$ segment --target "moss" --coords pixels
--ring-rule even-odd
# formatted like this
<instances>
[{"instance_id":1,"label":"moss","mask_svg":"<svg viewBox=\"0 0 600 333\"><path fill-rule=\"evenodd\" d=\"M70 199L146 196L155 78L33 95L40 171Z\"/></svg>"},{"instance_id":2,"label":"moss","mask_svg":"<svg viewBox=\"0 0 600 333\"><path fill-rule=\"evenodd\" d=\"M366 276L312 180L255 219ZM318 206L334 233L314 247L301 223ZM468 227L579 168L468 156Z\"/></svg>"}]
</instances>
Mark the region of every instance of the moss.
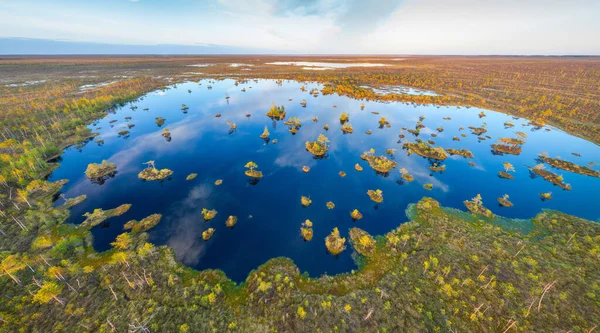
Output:
<instances>
[{"instance_id":1,"label":"moss","mask_svg":"<svg viewBox=\"0 0 600 333\"><path fill-rule=\"evenodd\" d=\"M334 255L338 255L343 251L346 249L345 243L346 239L340 236L338 228L334 228L330 235L328 235L325 239L325 244L329 252Z\"/></svg>"},{"instance_id":2,"label":"moss","mask_svg":"<svg viewBox=\"0 0 600 333\"><path fill-rule=\"evenodd\" d=\"M410 182L414 181L414 177L411 175L407 173L406 174L402 174L402 179L408 182Z\"/></svg>"},{"instance_id":3,"label":"moss","mask_svg":"<svg viewBox=\"0 0 600 333\"><path fill-rule=\"evenodd\" d=\"M124 225L124 229L127 230L131 229L133 233L134 232L143 232L148 230L152 228L158 224L161 220L162 216L161 214L153 214L146 217L140 221L134 220L129 221Z\"/></svg>"},{"instance_id":4,"label":"moss","mask_svg":"<svg viewBox=\"0 0 600 333\"><path fill-rule=\"evenodd\" d=\"M600 172L589 168L585 166L581 166L574 163L557 158L551 158L543 154L540 154L539 157L543 162L547 163L553 167L563 170L585 175L593 177L600 177Z\"/></svg>"},{"instance_id":5,"label":"moss","mask_svg":"<svg viewBox=\"0 0 600 333\"><path fill-rule=\"evenodd\" d=\"M238 218L235 216L231 216L231 215L227 218L226 222L226 226L232 228L237 224Z\"/></svg>"},{"instance_id":6,"label":"moss","mask_svg":"<svg viewBox=\"0 0 600 333\"><path fill-rule=\"evenodd\" d=\"M107 210L100 209L100 208L96 209L91 213L85 213L83 216L87 219L78 226L80 228L91 228L100 224L109 218L122 215L127 212L130 208L132 204L123 204L116 208Z\"/></svg>"},{"instance_id":7,"label":"moss","mask_svg":"<svg viewBox=\"0 0 600 333\"><path fill-rule=\"evenodd\" d=\"M101 164L93 163L89 164L85 172L86 176L90 179L102 178L116 171L117 167L116 164L103 160Z\"/></svg>"},{"instance_id":8,"label":"moss","mask_svg":"<svg viewBox=\"0 0 600 333\"><path fill-rule=\"evenodd\" d=\"M522 149L521 147L508 145L498 144L493 144L492 143L491 148L498 153L507 154L518 155L521 153Z\"/></svg>"},{"instance_id":9,"label":"moss","mask_svg":"<svg viewBox=\"0 0 600 333\"><path fill-rule=\"evenodd\" d=\"M474 158L474 156L472 152L470 150L466 149L452 149L448 148L444 150L451 155L457 155L461 156L465 158Z\"/></svg>"},{"instance_id":10,"label":"moss","mask_svg":"<svg viewBox=\"0 0 600 333\"><path fill-rule=\"evenodd\" d=\"M312 201L309 197L303 196L301 196L301 201L300 199L302 206L306 207L310 205L312 202Z\"/></svg>"},{"instance_id":11,"label":"moss","mask_svg":"<svg viewBox=\"0 0 600 333\"><path fill-rule=\"evenodd\" d=\"M563 177L552 172L548 171L544 169L543 165L539 164L541 165L534 166L536 167L529 168L531 172L541 177L545 180L555 185L560 187L564 190L570 190L572 189L570 185L564 182Z\"/></svg>"},{"instance_id":12,"label":"moss","mask_svg":"<svg viewBox=\"0 0 600 333\"><path fill-rule=\"evenodd\" d=\"M302 226L300 229L300 233L302 237L305 241L309 241L312 240L313 236L313 231L312 227L313 225L311 221L307 219L302 225Z\"/></svg>"},{"instance_id":13,"label":"moss","mask_svg":"<svg viewBox=\"0 0 600 333\"><path fill-rule=\"evenodd\" d=\"M444 160L448 157L444 149L440 147L433 147L427 143L403 143L403 149L409 150L409 154L413 152L421 156L428 158L439 160Z\"/></svg>"},{"instance_id":14,"label":"moss","mask_svg":"<svg viewBox=\"0 0 600 333\"><path fill-rule=\"evenodd\" d=\"M364 152L361 156L362 159L366 160L371 168L380 173L384 173L384 174L388 173L397 166L397 162L396 162L384 155L378 156L374 156L375 150L371 149L370 151Z\"/></svg>"},{"instance_id":15,"label":"moss","mask_svg":"<svg viewBox=\"0 0 600 333\"><path fill-rule=\"evenodd\" d=\"M345 122L342 126L341 129L343 133L353 133L354 130L352 126L349 122Z\"/></svg>"},{"instance_id":16,"label":"moss","mask_svg":"<svg viewBox=\"0 0 600 333\"><path fill-rule=\"evenodd\" d=\"M203 214L203 219L206 221L208 221L212 219L217 215L217 211L213 209L214 210L210 210L206 208L203 208L201 212L202 216Z\"/></svg>"},{"instance_id":17,"label":"moss","mask_svg":"<svg viewBox=\"0 0 600 333\"><path fill-rule=\"evenodd\" d=\"M166 169L159 169L161 170L154 168L150 167L143 170L138 174L138 178L144 179L144 180L148 181L163 180L169 177L174 173L170 170L165 168Z\"/></svg>"},{"instance_id":18,"label":"moss","mask_svg":"<svg viewBox=\"0 0 600 333\"><path fill-rule=\"evenodd\" d=\"M317 140L312 142L308 141L305 144L305 148L314 155L317 156L324 156L327 152L329 148L329 140L325 135L321 134L320 134L317 139Z\"/></svg>"},{"instance_id":19,"label":"moss","mask_svg":"<svg viewBox=\"0 0 600 333\"><path fill-rule=\"evenodd\" d=\"M265 126L264 130L260 136L261 139L267 139L269 138L270 132L268 130L267 126Z\"/></svg>"},{"instance_id":20,"label":"moss","mask_svg":"<svg viewBox=\"0 0 600 333\"><path fill-rule=\"evenodd\" d=\"M246 176L253 178L261 178L263 177L263 173L261 171L255 170L246 170L245 173Z\"/></svg>"},{"instance_id":21,"label":"moss","mask_svg":"<svg viewBox=\"0 0 600 333\"><path fill-rule=\"evenodd\" d=\"M345 112L344 112L340 115L339 119L341 123L345 123L345 122L349 121L349 114Z\"/></svg>"},{"instance_id":22,"label":"moss","mask_svg":"<svg viewBox=\"0 0 600 333\"><path fill-rule=\"evenodd\" d=\"M491 219L494 218L494 214L488 209L484 207L482 201L481 197L478 193L477 196L471 200L469 201L464 201L464 203L468 210L472 213L478 215L484 216Z\"/></svg>"},{"instance_id":23,"label":"moss","mask_svg":"<svg viewBox=\"0 0 600 333\"><path fill-rule=\"evenodd\" d=\"M362 215L357 209L355 209L350 213L350 217L351 216L353 220L358 220L362 219L363 216Z\"/></svg>"},{"instance_id":24,"label":"moss","mask_svg":"<svg viewBox=\"0 0 600 333\"><path fill-rule=\"evenodd\" d=\"M202 236L203 240L207 241L214 235L215 231L215 229L213 228L209 228L202 232Z\"/></svg>"},{"instance_id":25,"label":"moss","mask_svg":"<svg viewBox=\"0 0 600 333\"><path fill-rule=\"evenodd\" d=\"M446 170L446 166L444 165L437 165L437 163L428 167L432 172L442 172Z\"/></svg>"},{"instance_id":26,"label":"moss","mask_svg":"<svg viewBox=\"0 0 600 333\"><path fill-rule=\"evenodd\" d=\"M84 194L73 198L69 198L63 205L63 207L68 208L70 208L79 204L86 200L87 196L87 195Z\"/></svg>"},{"instance_id":27,"label":"moss","mask_svg":"<svg viewBox=\"0 0 600 333\"><path fill-rule=\"evenodd\" d=\"M509 199L508 200L509 196L505 194L503 197L500 197L497 199L501 206L502 205L504 207L512 207L513 205L513 204Z\"/></svg>"},{"instance_id":28,"label":"moss","mask_svg":"<svg viewBox=\"0 0 600 333\"><path fill-rule=\"evenodd\" d=\"M369 256L373 254L376 247L376 243L374 238L365 231L359 228L350 228L349 235L354 248L358 253L365 256Z\"/></svg>"},{"instance_id":29,"label":"moss","mask_svg":"<svg viewBox=\"0 0 600 333\"><path fill-rule=\"evenodd\" d=\"M275 106L274 102L266 114L266 116L275 120L282 120L284 119L286 114L284 105L279 106Z\"/></svg>"},{"instance_id":30,"label":"moss","mask_svg":"<svg viewBox=\"0 0 600 333\"><path fill-rule=\"evenodd\" d=\"M369 190L368 189L367 194L371 200L377 203L379 203L383 202L383 198L382 191L378 189L376 190Z\"/></svg>"}]
</instances>

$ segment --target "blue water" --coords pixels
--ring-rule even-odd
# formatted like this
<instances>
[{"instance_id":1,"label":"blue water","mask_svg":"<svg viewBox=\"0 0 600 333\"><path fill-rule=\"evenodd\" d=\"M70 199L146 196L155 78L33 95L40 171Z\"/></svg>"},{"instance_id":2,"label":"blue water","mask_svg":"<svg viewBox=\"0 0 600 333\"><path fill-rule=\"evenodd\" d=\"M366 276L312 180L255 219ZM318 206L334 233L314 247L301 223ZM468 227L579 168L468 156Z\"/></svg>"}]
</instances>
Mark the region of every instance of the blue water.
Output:
<instances>
[{"instance_id":1,"label":"blue water","mask_svg":"<svg viewBox=\"0 0 600 333\"><path fill-rule=\"evenodd\" d=\"M463 201L480 193L486 206L496 213L507 217L530 218L546 207L593 220L600 218L597 202L600 179L557 170L574 189L566 192L539 178L532 179L526 166L533 166L538 153L544 152L583 164L600 160L600 147L555 129L533 131L524 119L514 120L515 128L504 129L503 123L512 117L490 111L482 120L476 115L482 110L451 107L418 106L396 103L364 102L366 108L361 111L361 101L335 95L312 97L307 92L317 84L305 84L308 90L302 93L299 82L252 81L235 87L233 79L210 83L213 89L207 90L208 81L183 84L167 90L150 93L143 98L117 109L89 127L98 131L105 142L101 147L92 141L81 149L69 148L62 154L61 166L51 176L51 180L70 179L62 191L68 198L87 193L87 200L72 209L69 223L82 223L82 214L97 208L110 209L124 203L132 203L131 211L92 230L97 251L107 250L128 220L139 219L153 213L163 214L163 221L149 232L152 243L173 247L179 259L187 265L198 269L219 268L236 281L243 281L250 271L273 257L284 256L292 258L302 271L314 276L347 272L356 268L350 247L337 257L327 254L323 239L337 226L345 237L349 228L357 226L375 235L388 232L407 220L404 209L424 196L432 196L446 206L464 210ZM469 148L474 154L475 168L468 165L470 160L457 156L445 160L447 171L431 175L428 160L414 154L408 157L398 136L402 127L413 128L420 115L426 116L420 138L427 140L440 124L446 129L435 138L436 145L448 148ZM397 148L395 158L399 165L386 177L379 176L358 156L371 147L383 155L386 148ZM525 131L529 136L520 156L497 156L492 154L490 146L500 136L514 136L514 131ZM99 162L104 159L117 163L118 174L101 185L92 183L83 175L88 163ZM282 121L274 122L265 115L272 102L286 107L287 116L298 116L303 124L297 135L292 135ZM172 178L161 182L144 182L137 177L147 160L155 160L157 167L174 170ZM325 133L332 143L327 159L317 160L303 147L307 140L315 140L320 133ZM249 184L243 166L249 161L255 161L265 176L255 185ZM487 122L488 133L493 139L479 142L468 130L468 126L479 126ZM299 235L299 229L305 218L313 221L314 239L306 243ZM516 167L514 180L498 179L497 172L506 160ZM355 132L344 136L338 119L341 112L348 112ZM382 189L385 201L377 206L366 195L368 189ZM407 168L415 178L415 182L399 185L400 167ZM203 221L200 211L205 207L219 211L216 218L208 222ZM266 124L278 144L268 143L258 138ZM496 198L508 193L515 207L499 208ZM208 242L202 241L201 234L208 226L217 230ZM127 138L116 135L128 123L136 124ZM226 228L225 221L230 214L240 219L234 229ZM354 223L348 213L356 207L365 217ZM299 202L302 195L310 196L314 202L304 209ZM541 201L538 192L553 192L553 201ZM384 115L392 127L380 129L377 122ZM237 131L229 135L226 120L237 123ZM170 142L160 135L165 127L170 130L172 138ZM161 128L154 123L158 115L167 120ZM451 140L461 133L469 133L459 143ZM184 180L189 173L197 173L198 177L191 181ZM363 173L353 170L356 162L364 167ZM433 191L422 189L425 183L433 183ZM332 200L336 206L330 211L324 204ZM182 102L190 108L186 115L181 110ZM342 169L348 174L344 179L337 175ZM299 104L302 99L308 100L306 109ZM311 168L308 174L300 169L305 165ZM213 185L216 179L224 180L221 186ZM326 123L331 127L327 133L322 128ZM411 134L406 133L406 140L415 140ZM581 157L574 157L570 152L579 152ZM110 120L117 120L111 128Z\"/></svg>"}]
</instances>

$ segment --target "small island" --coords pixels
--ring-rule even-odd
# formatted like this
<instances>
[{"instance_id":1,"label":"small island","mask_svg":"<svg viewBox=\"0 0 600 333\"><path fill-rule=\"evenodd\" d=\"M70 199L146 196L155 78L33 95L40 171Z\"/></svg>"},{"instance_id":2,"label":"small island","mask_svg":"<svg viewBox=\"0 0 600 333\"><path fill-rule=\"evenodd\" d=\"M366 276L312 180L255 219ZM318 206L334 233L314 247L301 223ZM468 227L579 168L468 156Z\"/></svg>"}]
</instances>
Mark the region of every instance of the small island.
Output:
<instances>
[{"instance_id":1,"label":"small island","mask_svg":"<svg viewBox=\"0 0 600 333\"><path fill-rule=\"evenodd\" d=\"M346 239L341 237L338 228L336 228L338 227L334 228L330 235L329 235L325 238L325 242L327 250L336 257L338 255L346 249L345 242L346 244Z\"/></svg>"},{"instance_id":2,"label":"small island","mask_svg":"<svg viewBox=\"0 0 600 333\"><path fill-rule=\"evenodd\" d=\"M173 174L173 171L165 168L160 170L155 167L155 161L151 160L152 161L145 162L149 167L143 170L138 174L138 178L148 181L163 180L169 177Z\"/></svg>"},{"instance_id":3,"label":"small island","mask_svg":"<svg viewBox=\"0 0 600 333\"><path fill-rule=\"evenodd\" d=\"M103 160L101 164L93 163L89 164L85 172L86 176L90 179L96 179L105 177L115 172L117 168L116 164L108 162L107 160Z\"/></svg>"}]
</instances>

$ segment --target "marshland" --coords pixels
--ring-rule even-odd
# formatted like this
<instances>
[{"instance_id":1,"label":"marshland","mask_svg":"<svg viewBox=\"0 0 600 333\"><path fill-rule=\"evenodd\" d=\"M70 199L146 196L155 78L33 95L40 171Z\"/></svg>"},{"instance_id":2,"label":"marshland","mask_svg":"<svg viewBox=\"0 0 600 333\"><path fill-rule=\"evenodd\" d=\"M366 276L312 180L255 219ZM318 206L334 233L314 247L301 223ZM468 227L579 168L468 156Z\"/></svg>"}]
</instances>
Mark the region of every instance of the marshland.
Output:
<instances>
[{"instance_id":1,"label":"marshland","mask_svg":"<svg viewBox=\"0 0 600 333\"><path fill-rule=\"evenodd\" d=\"M310 82L263 80L208 79L168 86L165 90L154 91L114 109L90 126L104 141L102 147L92 141L80 149L69 148L60 156L61 163L48 180L70 179L60 192L68 198L86 194L88 199L73 208L67 222L77 224L84 220L81 214L99 207L113 208L123 203L133 204L127 216L113 218L92 230L95 250L106 252L129 218L141 219L153 213L163 214L162 221L148 233L152 244L171 246L182 263L197 269L220 269L236 281L243 281L249 272L272 257L287 256L311 276L348 272L358 267L350 250L334 256L327 253L323 240L335 227L344 238L349 228L358 227L374 235L385 234L407 219L405 207L426 195L440 201L443 206L465 210L463 202L481 194L494 214L517 218L527 218L548 207L594 220L600 217L594 207L594 192L598 185L597 178L547 167L549 171L561 174L573 190L564 191L532 173L528 167L537 164L538 154L547 150L554 156L563 156L580 164L600 160L600 150L597 146L558 130L534 130L525 120L486 110L486 134L494 139L517 137L513 129L505 129L504 122L510 120L527 135L519 155L493 155L490 141L479 141L474 135L457 142L452 138L461 133L460 127L481 127L480 109L427 105L415 107L407 104L363 101L335 95L309 96L311 91L324 89L322 85ZM104 161L116 164L118 172L101 185L90 181L83 174L88 164ZM300 222L307 219L313 221L313 241L306 243L299 234ZM136 123L127 140L120 139L115 130L129 118ZM506 161L514 165L513 180L507 181L497 176ZM364 194L377 188L385 194L386 200L378 204ZM206 207L219 211L217 216L204 223L201 210ZM506 209L494 201L508 193L514 206ZM256 164L252 170L262 172L263 178L248 177L248 160ZM408 133L402 140L399 135L403 128L417 128L421 128L418 136ZM357 208L364 217L355 223L347 214ZM356 132L346 135L339 129L351 121ZM238 216L236 225L228 229L225 222L228 215ZM209 228L217 230L208 241L202 240L202 232ZM542 201L537 193L553 192L553 201ZM277 144L259 138L266 129ZM435 145L414 142L428 139L436 133ZM168 127L172 140L166 141L162 136L164 127ZM403 178L402 167L415 179L411 182ZM299 202L302 195L313 202L305 207ZM236 123L236 132L228 131L227 123ZM153 181L142 181L142 172L147 172ZM326 209L327 201L335 201L335 209ZM378 126L384 116L389 128ZM322 123L332 124L327 132L322 127ZM582 157L571 155L574 146ZM431 192L422 187L426 184L433 184ZM170 170L164 176L158 177L160 170ZM297 101L310 100L305 108ZM347 177L339 177L340 170L346 171ZM214 184L217 179L224 181L219 187ZM291 134L289 128L299 128ZM187 181L190 174L198 175Z\"/></svg>"},{"instance_id":2,"label":"marshland","mask_svg":"<svg viewBox=\"0 0 600 333\"><path fill-rule=\"evenodd\" d=\"M46 83L3 88L2 106L10 105L3 117L0 244L1 283L7 298L0 305L1 330L58 331L64 329L90 332L122 330L146 321L153 331L313 331L369 331L374 324L389 331L497 331L553 329L592 331L597 318L598 272L599 216L596 208L600 152L594 132L581 119L595 99L568 118L541 117L537 105L520 112L509 99L524 101L518 86L508 88L502 102L461 99L463 95L419 78L393 74L397 68L385 57L372 62L389 66L338 68L315 71L246 58L167 58L156 60L132 58L119 61L109 58L43 60L51 64ZM70 94L70 90L120 74L125 67L136 77ZM19 68L19 75L32 82L40 82L38 69L49 66L32 60L34 67L19 67L17 58L4 68ZM422 59L464 74L464 91L478 91L469 75L442 59ZM208 64L203 75L178 73L173 64ZM97 78L62 78L63 70L99 70ZM482 58L477 66L492 63L507 74L514 60ZM519 154L501 153L493 145L519 146ZM597 72L583 68L581 78L585 83ZM425 65L423 75L440 75ZM543 105L548 98L521 102ZM230 64L251 64L244 72ZM548 68L550 60L538 60L540 68ZM456 57L451 64L467 64L467 60ZM17 308L28 315L8 316ZM496 75L479 68L481 77ZM72 98L65 105L57 95ZM575 67L591 60L572 61Z\"/></svg>"}]
</instances>

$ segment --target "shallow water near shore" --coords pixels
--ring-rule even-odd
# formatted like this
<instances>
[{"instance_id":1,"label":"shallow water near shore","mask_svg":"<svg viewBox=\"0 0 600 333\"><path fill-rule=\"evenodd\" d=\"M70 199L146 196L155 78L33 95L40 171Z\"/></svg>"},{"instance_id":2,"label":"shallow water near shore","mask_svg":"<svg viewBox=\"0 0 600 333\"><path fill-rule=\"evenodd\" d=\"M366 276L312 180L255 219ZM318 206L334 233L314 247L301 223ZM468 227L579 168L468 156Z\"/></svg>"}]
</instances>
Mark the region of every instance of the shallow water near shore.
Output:
<instances>
[{"instance_id":1,"label":"shallow water near shore","mask_svg":"<svg viewBox=\"0 0 600 333\"><path fill-rule=\"evenodd\" d=\"M361 111L361 101L335 95L312 97L307 91L320 85L306 84L306 93L300 90L302 83L290 81L279 85L273 80L249 81L236 87L234 80L213 81L203 80L148 94L141 99L116 109L90 127L105 142L101 146L92 141L81 148L69 147L60 158L61 165L51 176L51 180L69 179L62 192L68 198L86 194L88 199L72 209L68 222L78 224L84 220L83 214L97 208L110 209L124 203L132 203L130 211L93 229L95 249L107 250L127 221L158 213L163 215L162 222L149 232L151 243L172 246L181 262L198 269L221 269L234 281L243 281L249 272L273 257L287 256L311 276L348 272L356 268L347 231L355 226L379 236L407 221L405 208L425 196L432 196L444 206L465 210L463 202L481 193L485 206L497 215L529 219L546 207L592 220L600 219L600 211L597 207L600 179L546 167L550 171L563 175L573 191L565 191L538 177L532 179L527 167L538 164L537 155L543 151L581 165L600 161L600 147L554 128L534 130L525 120L486 110L486 117L478 118L482 109L409 105L398 103L364 102L365 108ZM425 117L419 138L444 148L469 149L475 154L473 160L453 155L443 163L448 168L442 173L431 173L429 161L415 154L408 156L398 135L402 127L414 128L421 114ZM378 175L358 156L372 147L382 156L387 148L395 148L394 160L399 164L387 177ZM521 155L493 155L489 146L501 137L514 137L516 131L526 132L528 136ZM89 163L99 163L105 159L116 164L118 174L101 185L93 183L83 174ZM272 103L285 106L287 117L297 117L303 122L300 130L293 136L282 121L275 122L265 115ZM147 160L154 160L157 167L172 169L174 175L163 182L145 182L137 177ZM323 239L337 226L342 236L348 238L347 249L337 257L328 254ZM305 141L314 141L321 132L332 141L327 158L316 160L305 148ZM253 160L265 176L256 184L250 184L243 165ZM314 239L306 243L298 231L306 218L313 222ZM510 162L516 168L512 181L497 177L503 162ZM354 134L342 134L339 116L346 111L354 128ZM490 139L480 142L467 126L480 127L485 121ZM376 205L365 193L370 189L383 190L384 202ZM219 212L213 220L205 223L200 212L202 208L215 209ZM406 168L416 181L400 184L400 168ZM496 199L507 193L515 207L501 208ZM238 223L231 229L225 226L228 215L238 216ZM348 213L357 208L363 215L363 220L353 221ZM208 242L200 234L209 227L217 230ZM266 125L271 133L269 144L259 137ZM553 201L540 201L539 193L552 191ZM304 208L299 201L302 195L312 198L312 205ZM378 119L384 116L392 128L379 128ZM117 135L129 124L135 124L126 137ZM227 121L237 123L237 129L230 134ZM171 133L171 142L161 135L166 127ZM161 116L167 121L161 126L156 125L155 118ZM506 130L503 123L511 119L515 126ZM198 178L187 181L186 175L197 172ZM433 191L424 190L423 184L433 183ZM404 132L406 141L414 141L414 135ZM365 169L361 173L353 168L357 162ZM335 202L335 209L326 208L327 201ZM223 180L222 186L213 184L218 178ZM304 98L308 102L305 108L299 104ZM340 170L346 172L346 178L339 177ZM181 109L183 103L189 108L186 113ZM308 173L302 171L303 166L311 167ZM440 126L445 127L442 133L435 130ZM322 129L327 123L330 131Z\"/></svg>"}]
</instances>

